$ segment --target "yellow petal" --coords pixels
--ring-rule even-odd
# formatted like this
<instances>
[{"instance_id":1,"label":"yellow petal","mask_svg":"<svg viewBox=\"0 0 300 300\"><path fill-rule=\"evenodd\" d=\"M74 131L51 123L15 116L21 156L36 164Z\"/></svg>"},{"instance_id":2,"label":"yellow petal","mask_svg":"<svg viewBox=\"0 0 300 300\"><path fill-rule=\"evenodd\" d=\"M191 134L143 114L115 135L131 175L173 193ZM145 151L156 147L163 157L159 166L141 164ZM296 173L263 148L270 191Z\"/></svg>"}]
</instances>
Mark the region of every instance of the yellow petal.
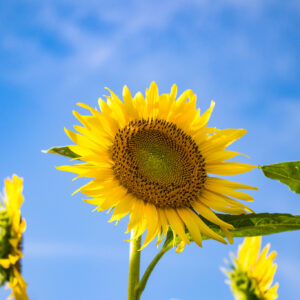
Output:
<instances>
[{"instance_id":1,"label":"yellow petal","mask_svg":"<svg viewBox=\"0 0 300 300\"><path fill-rule=\"evenodd\" d=\"M208 152L205 159L206 165L213 164L214 164L228 160L238 155L243 155L243 154L238 152L226 150L222 150L222 151L215 152L212 154L210 156Z\"/></svg>"},{"instance_id":2,"label":"yellow petal","mask_svg":"<svg viewBox=\"0 0 300 300\"><path fill-rule=\"evenodd\" d=\"M177 209L178 214L186 225L194 241L201 247L202 247L202 240L201 233L197 224L195 221L195 215L197 219L198 218L194 213L193 216L189 209Z\"/></svg>"},{"instance_id":3,"label":"yellow petal","mask_svg":"<svg viewBox=\"0 0 300 300\"><path fill-rule=\"evenodd\" d=\"M178 245L176 249L176 252L179 253L183 251L185 247L185 244L182 240Z\"/></svg>"},{"instance_id":4,"label":"yellow petal","mask_svg":"<svg viewBox=\"0 0 300 300\"><path fill-rule=\"evenodd\" d=\"M198 130L202 127L206 126L210 118L210 117L215 105L215 102L213 101L211 101L211 105L209 109L199 117L197 121L193 123L193 129L197 129Z\"/></svg>"},{"instance_id":5,"label":"yellow petal","mask_svg":"<svg viewBox=\"0 0 300 300\"><path fill-rule=\"evenodd\" d=\"M252 187L252 186L239 183L236 182L223 179L222 178L208 177L206 182L222 185L226 187L232 188L235 189L247 189L258 190L258 188L256 187Z\"/></svg>"},{"instance_id":6,"label":"yellow petal","mask_svg":"<svg viewBox=\"0 0 300 300\"><path fill-rule=\"evenodd\" d=\"M251 171L252 169L256 168L256 166L248 164L235 162L224 162L222 163L221 163L213 165L214 164L209 165L206 167L206 171L209 173L220 175L233 175L240 174Z\"/></svg>"},{"instance_id":7,"label":"yellow petal","mask_svg":"<svg viewBox=\"0 0 300 300\"><path fill-rule=\"evenodd\" d=\"M223 221L215 215L215 213L209 209L209 207L201 203L202 202L195 201L192 205L197 211L198 213L206 219L216 224L225 228L234 229L234 227L230 224Z\"/></svg>"},{"instance_id":8,"label":"yellow petal","mask_svg":"<svg viewBox=\"0 0 300 300\"><path fill-rule=\"evenodd\" d=\"M109 222L118 221L127 215L130 211L130 209L134 200L132 200L132 196L131 195L127 195L129 196L123 198L117 205L114 210L111 218L109 221Z\"/></svg>"},{"instance_id":9,"label":"yellow petal","mask_svg":"<svg viewBox=\"0 0 300 300\"><path fill-rule=\"evenodd\" d=\"M218 150L223 149L227 147L235 141L240 138L247 133L245 129L224 129L217 132L208 138L207 142L206 142L201 145L201 152L206 154L209 155Z\"/></svg>"},{"instance_id":10,"label":"yellow petal","mask_svg":"<svg viewBox=\"0 0 300 300\"><path fill-rule=\"evenodd\" d=\"M253 197L252 196L248 194L243 192L237 191L229 187L226 187L221 185L208 182L206 182L205 187L206 189L215 193L228 195L228 196L242 200L249 201L253 201Z\"/></svg>"},{"instance_id":11,"label":"yellow petal","mask_svg":"<svg viewBox=\"0 0 300 300\"><path fill-rule=\"evenodd\" d=\"M175 209L165 209L164 211L168 219L169 223L174 231L185 243L189 244L190 242L185 233L184 223L181 220L178 214Z\"/></svg>"}]
</instances>

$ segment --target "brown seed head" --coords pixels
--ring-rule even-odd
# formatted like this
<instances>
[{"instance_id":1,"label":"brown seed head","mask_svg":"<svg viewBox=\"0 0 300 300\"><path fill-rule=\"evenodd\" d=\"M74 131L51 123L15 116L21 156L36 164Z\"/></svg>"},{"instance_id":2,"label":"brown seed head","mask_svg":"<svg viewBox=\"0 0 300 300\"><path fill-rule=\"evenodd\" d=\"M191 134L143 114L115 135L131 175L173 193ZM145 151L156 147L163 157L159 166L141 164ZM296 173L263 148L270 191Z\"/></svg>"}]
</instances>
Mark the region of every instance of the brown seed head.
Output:
<instances>
[{"instance_id":1,"label":"brown seed head","mask_svg":"<svg viewBox=\"0 0 300 300\"><path fill-rule=\"evenodd\" d=\"M112 149L112 158L114 162L113 168L116 177L127 190L138 198L145 202L149 202L160 208L179 208L190 207L192 202L200 193L204 185L206 179L205 162L194 140L182 130L173 123L158 119L151 119L143 120L131 121L124 128L119 130L115 137Z\"/></svg>"}]
</instances>

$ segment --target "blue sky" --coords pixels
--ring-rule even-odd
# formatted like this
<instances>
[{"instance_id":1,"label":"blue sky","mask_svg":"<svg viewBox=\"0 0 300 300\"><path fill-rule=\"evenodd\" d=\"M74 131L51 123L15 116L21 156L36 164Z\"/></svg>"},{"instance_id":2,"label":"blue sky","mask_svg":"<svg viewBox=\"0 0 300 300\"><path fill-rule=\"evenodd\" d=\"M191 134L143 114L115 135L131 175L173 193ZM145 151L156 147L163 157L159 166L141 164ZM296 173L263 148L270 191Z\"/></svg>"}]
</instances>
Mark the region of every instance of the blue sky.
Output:
<instances>
[{"instance_id":1,"label":"blue sky","mask_svg":"<svg viewBox=\"0 0 300 300\"><path fill-rule=\"evenodd\" d=\"M24 177L24 193L26 198L22 212L27 221L24 245L23 273L27 282L30 299L96 299L113 300L126 299L128 262L128 245L125 234L126 220L115 227L106 221L110 218L102 213L91 213L92 207L81 201L80 194L70 195L85 181L71 182L72 175L57 171L54 167L68 162L65 158L40 153L42 149L70 143L63 130L76 123L72 113L79 101L95 106L98 98L105 93L104 87L109 87L120 96L124 83L134 92L145 89L154 79L158 84L161 92L168 92L173 83L177 83L180 91L191 88L197 93L199 107L207 109L212 98L217 103L210 125L222 128L247 128L249 133L230 148L248 154L252 158L246 162L260 165L284 161L299 160L300 87L300 1L227 0L223 1L106 1L60 0L46 1L29 0L25 1L1 1L0 6L0 104L0 136L1 142L0 175L2 179L15 173ZM208 240L202 249L193 245L180 254L169 251L152 275L142 299L181 300L208 299L233 299L219 268L230 252L235 252L242 239L236 239L234 246L225 246ZM278 269L275 279L280 283L279 292L280 299L299 300L300 288L298 282L300 263L299 255L300 245L300 232L291 232L264 237L264 243L271 242L272 248L278 252ZM300 214L299 196L290 192L285 186L265 178L257 170L238 177L238 181L258 186L260 191L252 193L256 201L250 206L257 212L283 212ZM143 269L158 250L153 244L143 250L142 265ZM7 291L0 291L0 298L7 295Z\"/></svg>"}]
</instances>

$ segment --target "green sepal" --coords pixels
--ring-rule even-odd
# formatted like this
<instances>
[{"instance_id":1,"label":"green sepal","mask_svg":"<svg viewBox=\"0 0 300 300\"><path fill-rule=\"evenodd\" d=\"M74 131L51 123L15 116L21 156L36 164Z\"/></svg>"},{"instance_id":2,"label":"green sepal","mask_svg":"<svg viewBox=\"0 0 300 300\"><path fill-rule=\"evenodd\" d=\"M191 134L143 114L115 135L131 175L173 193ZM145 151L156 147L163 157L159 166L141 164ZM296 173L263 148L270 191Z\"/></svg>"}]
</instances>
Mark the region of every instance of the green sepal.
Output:
<instances>
[{"instance_id":1,"label":"green sepal","mask_svg":"<svg viewBox=\"0 0 300 300\"><path fill-rule=\"evenodd\" d=\"M286 162L268 165L260 167L266 177L277 180L289 186L290 190L291 190L299 194L300 194L300 161L294 161L290 162Z\"/></svg>"},{"instance_id":2,"label":"green sepal","mask_svg":"<svg viewBox=\"0 0 300 300\"><path fill-rule=\"evenodd\" d=\"M249 276L247 273L242 271L237 268L236 267L233 271L228 274L228 276L230 279L230 283L232 291L236 300L263 300L263 297L260 296L260 292L255 281L251 278Z\"/></svg>"},{"instance_id":3,"label":"green sepal","mask_svg":"<svg viewBox=\"0 0 300 300\"><path fill-rule=\"evenodd\" d=\"M60 155L71 158L71 159L75 159L81 156L79 156L79 155L70 150L71 149L67 146L64 146L60 147L54 147L47 150L42 150L43 153L52 153Z\"/></svg>"},{"instance_id":4,"label":"green sepal","mask_svg":"<svg viewBox=\"0 0 300 300\"><path fill-rule=\"evenodd\" d=\"M11 226L11 222L6 210L2 210L1 212L0 210L0 258L7 258L9 253L10 253L11 247L10 242L9 244Z\"/></svg>"},{"instance_id":5,"label":"green sepal","mask_svg":"<svg viewBox=\"0 0 300 300\"><path fill-rule=\"evenodd\" d=\"M9 241L11 234L10 235L11 225L11 221L8 215L6 210L1 210L0 213L0 257L1 259L6 258L8 258L9 253L11 253L12 246L11 245ZM0 267L0 286L4 285L4 283L8 281L10 277L10 268L6 269L1 266Z\"/></svg>"},{"instance_id":6,"label":"green sepal","mask_svg":"<svg viewBox=\"0 0 300 300\"><path fill-rule=\"evenodd\" d=\"M1 266L0 267L0 286L2 286L7 282L9 281L10 275L10 269L6 269Z\"/></svg>"}]
</instances>

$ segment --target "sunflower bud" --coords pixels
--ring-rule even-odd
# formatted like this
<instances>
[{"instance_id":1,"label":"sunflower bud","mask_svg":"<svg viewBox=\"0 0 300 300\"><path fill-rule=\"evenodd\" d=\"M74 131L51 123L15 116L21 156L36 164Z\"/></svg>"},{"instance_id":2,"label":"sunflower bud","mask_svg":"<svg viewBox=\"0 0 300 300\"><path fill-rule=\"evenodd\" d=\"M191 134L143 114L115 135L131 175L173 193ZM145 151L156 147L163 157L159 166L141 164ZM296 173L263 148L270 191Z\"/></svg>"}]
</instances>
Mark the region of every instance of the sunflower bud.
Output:
<instances>
[{"instance_id":1,"label":"sunflower bud","mask_svg":"<svg viewBox=\"0 0 300 300\"><path fill-rule=\"evenodd\" d=\"M261 237L249 237L245 239L243 244L239 246L238 256L232 258L233 262L230 266L231 270L223 270L225 274L229 277L229 283L236 300L273 300L277 299L278 282L271 288L277 265L272 263L276 256L276 252L274 251L267 256L270 245L268 244L260 254Z\"/></svg>"},{"instance_id":2,"label":"sunflower bud","mask_svg":"<svg viewBox=\"0 0 300 300\"><path fill-rule=\"evenodd\" d=\"M22 193L23 185L23 180L14 174L12 180L6 178L5 183L4 194L0 208L0 286L4 285L7 281L8 286L12 289L11 297L15 296L15 299L27 300L28 298L26 291L26 284L20 273L21 271L21 259L23 256L21 246L22 245L23 233L25 229L25 221L21 216L20 208L23 202L23 197Z\"/></svg>"}]
</instances>

